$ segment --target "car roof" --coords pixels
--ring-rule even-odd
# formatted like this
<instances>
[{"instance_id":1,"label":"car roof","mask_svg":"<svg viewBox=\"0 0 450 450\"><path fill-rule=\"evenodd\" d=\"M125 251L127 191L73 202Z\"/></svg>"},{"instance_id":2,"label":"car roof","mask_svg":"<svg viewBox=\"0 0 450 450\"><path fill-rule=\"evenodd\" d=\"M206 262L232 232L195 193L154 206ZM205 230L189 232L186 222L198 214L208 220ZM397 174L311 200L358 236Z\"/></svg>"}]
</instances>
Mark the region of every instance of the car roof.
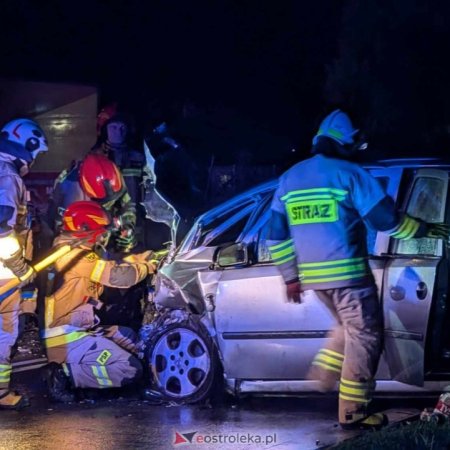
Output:
<instances>
[{"instance_id":1,"label":"car roof","mask_svg":"<svg viewBox=\"0 0 450 450\"><path fill-rule=\"evenodd\" d=\"M278 178L256 186L237 195L202 214L197 220L208 223L210 220L226 212L245 201L249 201L249 198L261 196L268 192L275 190L278 184ZM439 158L397 158L393 159L387 159L370 162L364 162L360 165L367 169L398 168L431 168L450 169L450 161L445 161Z\"/></svg>"},{"instance_id":2,"label":"car roof","mask_svg":"<svg viewBox=\"0 0 450 450\"><path fill-rule=\"evenodd\" d=\"M439 158L396 158L394 159L389 159L379 160L371 162L365 162L362 164L366 169L379 168L446 168L446 169L450 168L450 161Z\"/></svg>"}]
</instances>

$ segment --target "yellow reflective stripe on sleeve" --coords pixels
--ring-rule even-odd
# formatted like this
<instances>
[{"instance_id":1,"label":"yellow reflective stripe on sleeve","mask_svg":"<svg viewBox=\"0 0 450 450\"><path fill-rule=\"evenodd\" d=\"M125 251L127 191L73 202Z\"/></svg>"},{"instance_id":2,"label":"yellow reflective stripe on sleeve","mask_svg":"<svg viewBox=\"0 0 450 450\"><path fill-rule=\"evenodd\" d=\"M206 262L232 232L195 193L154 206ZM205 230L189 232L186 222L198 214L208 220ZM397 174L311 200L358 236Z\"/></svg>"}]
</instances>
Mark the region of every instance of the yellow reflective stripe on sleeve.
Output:
<instances>
[{"instance_id":1,"label":"yellow reflective stripe on sleeve","mask_svg":"<svg viewBox=\"0 0 450 450\"><path fill-rule=\"evenodd\" d=\"M89 333L82 331L74 331L70 333L57 336L44 338L45 347L49 348L64 345L78 340L88 335Z\"/></svg>"},{"instance_id":2,"label":"yellow reflective stripe on sleeve","mask_svg":"<svg viewBox=\"0 0 450 450\"><path fill-rule=\"evenodd\" d=\"M405 215L400 223L393 231L389 233L392 238L407 240L412 238L416 233L420 226L419 222L409 216Z\"/></svg>"},{"instance_id":3,"label":"yellow reflective stripe on sleeve","mask_svg":"<svg viewBox=\"0 0 450 450\"><path fill-rule=\"evenodd\" d=\"M91 366L93 374L94 374L100 387L105 387L112 386L112 382L109 377L105 366Z\"/></svg>"},{"instance_id":4,"label":"yellow reflective stripe on sleeve","mask_svg":"<svg viewBox=\"0 0 450 450\"><path fill-rule=\"evenodd\" d=\"M274 264L279 265L283 264L292 260L295 258L295 249L293 245L293 239L289 239L285 241L271 246L269 246L269 251L273 260Z\"/></svg>"},{"instance_id":5,"label":"yellow reflective stripe on sleeve","mask_svg":"<svg viewBox=\"0 0 450 450\"><path fill-rule=\"evenodd\" d=\"M273 245L269 247L270 251L276 251L286 246L292 246L293 242L293 239L289 239L287 240L282 242L278 244Z\"/></svg>"},{"instance_id":6,"label":"yellow reflective stripe on sleeve","mask_svg":"<svg viewBox=\"0 0 450 450\"><path fill-rule=\"evenodd\" d=\"M91 274L91 280L95 282L99 282L106 267L107 262L100 259L96 261L94 268Z\"/></svg>"}]
</instances>

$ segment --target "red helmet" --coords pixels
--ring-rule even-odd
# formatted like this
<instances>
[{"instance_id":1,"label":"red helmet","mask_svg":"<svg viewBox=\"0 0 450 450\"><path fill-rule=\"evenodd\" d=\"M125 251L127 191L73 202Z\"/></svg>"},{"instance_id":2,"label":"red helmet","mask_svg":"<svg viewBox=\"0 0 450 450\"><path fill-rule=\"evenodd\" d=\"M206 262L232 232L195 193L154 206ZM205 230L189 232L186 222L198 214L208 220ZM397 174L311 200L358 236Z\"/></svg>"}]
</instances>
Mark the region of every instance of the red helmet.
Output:
<instances>
[{"instance_id":1,"label":"red helmet","mask_svg":"<svg viewBox=\"0 0 450 450\"><path fill-rule=\"evenodd\" d=\"M107 227L111 224L111 220L107 212L97 203L90 201L78 201L70 204L66 209L62 218L62 224L63 230L70 232L76 237L83 238L92 237L92 242L94 242L98 236L108 231Z\"/></svg>"},{"instance_id":2,"label":"red helmet","mask_svg":"<svg viewBox=\"0 0 450 450\"><path fill-rule=\"evenodd\" d=\"M80 184L83 190L90 198L103 204L116 200L124 193L126 189L120 172L116 165L105 156L97 154L89 154L83 161L80 168Z\"/></svg>"},{"instance_id":3,"label":"red helmet","mask_svg":"<svg viewBox=\"0 0 450 450\"><path fill-rule=\"evenodd\" d=\"M117 113L118 107L118 103L114 101L104 106L101 110L97 116L97 136L100 136L101 132L102 129L106 122L110 119Z\"/></svg>"}]
</instances>

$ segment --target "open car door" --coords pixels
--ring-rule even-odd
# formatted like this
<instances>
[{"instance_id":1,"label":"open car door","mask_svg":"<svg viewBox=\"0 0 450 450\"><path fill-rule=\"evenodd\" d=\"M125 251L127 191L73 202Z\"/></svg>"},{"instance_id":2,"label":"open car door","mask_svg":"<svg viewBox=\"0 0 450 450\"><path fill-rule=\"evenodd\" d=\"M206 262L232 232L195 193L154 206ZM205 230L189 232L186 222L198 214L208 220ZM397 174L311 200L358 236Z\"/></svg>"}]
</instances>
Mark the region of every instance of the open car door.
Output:
<instances>
[{"instance_id":1,"label":"open car door","mask_svg":"<svg viewBox=\"0 0 450 450\"><path fill-rule=\"evenodd\" d=\"M425 344L432 306L437 300L436 295L445 295L438 289L440 266L446 263L444 259L444 240L422 238L407 240L391 240L387 256L388 260L384 271L382 297L383 302L385 327L385 355L392 379L409 384L423 385L424 379ZM410 216L429 222L443 222L445 218L445 210L448 187L448 173L442 170L426 169L419 169L414 175L405 201L406 211ZM448 276L447 271L442 271L443 275Z\"/></svg>"}]
</instances>

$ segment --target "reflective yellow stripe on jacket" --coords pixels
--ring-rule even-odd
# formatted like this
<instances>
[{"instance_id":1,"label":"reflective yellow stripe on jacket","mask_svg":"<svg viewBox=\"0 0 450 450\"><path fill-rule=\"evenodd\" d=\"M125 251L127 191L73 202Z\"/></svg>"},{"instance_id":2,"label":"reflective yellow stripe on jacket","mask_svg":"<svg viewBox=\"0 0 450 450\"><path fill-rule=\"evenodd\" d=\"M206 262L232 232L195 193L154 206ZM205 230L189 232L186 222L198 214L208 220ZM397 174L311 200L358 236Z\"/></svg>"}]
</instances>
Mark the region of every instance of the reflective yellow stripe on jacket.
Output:
<instances>
[{"instance_id":1,"label":"reflective yellow stripe on jacket","mask_svg":"<svg viewBox=\"0 0 450 450\"><path fill-rule=\"evenodd\" d=\"M112 382L109 377L106 367L102 365L98 366L91 366L92 370L93 373L96 378L100 388L105 387L111 387L113 383Z\"/></svg>"},{"instance_id":2,"label":"reflective yellow stripe on jacket","mask_svg":"<svg viewBox=\"0 0 450 450\"><path fill-rule=\"evenodd\" d=\"M51 337L45 337L44 340L45 346L48 348L64 345L78 340L90 334L85 331L74 331L69 333Z\"/></svg>"},{"instance_id":3,"label":"reflective yellow stripe on jacket","mask_svg":"<svg viewBox=\"0 0 450 450\"><path fill-rule=\"evenodd\" d=\"M106 267L106 262L100 259L96 261L95 265L90 277L92 281L99 283L100 281L103 273Z\"/></svg>"},{"instance_id":4,"label":"reflective yellow stripe on jacket","mask_svg":"<svg viewBox=\"0 0 450 450\"><path fill-rule=\"evenodd\" d=\"M421 224L416 220L412 218L407 215L405 215L400 223L392 230L387 233L393 238L407 240L413 238L417 232Z\"/></svg>"},{"instance_id":5,"label":"reflective yellow stripe on jacket","mask_svg":"<svg viewBox=\"0 0 450 450\"><path fill-rule=\"evenodd\" d=\"M295 258L295 249L293 245L293 239L289 239L283 242L269 247L269 250L274 264L279 265L283 264L292 260Z\"/></svg>"},{"instance_id":6,"label":"reflective yellow stripe on jacket","mask_svg":"<svg viewBox=\"0 0 450 450\"><path fill-rule=\"evenodd\" d=\"M332 261L311 263L302 263L298 265L300 279L303 284L320 283L334 281L355 279L365 277L368 273L368 267L367 263L363 257L359 257L355 258L350 258Z\"/></svg>"}]
</instances>

